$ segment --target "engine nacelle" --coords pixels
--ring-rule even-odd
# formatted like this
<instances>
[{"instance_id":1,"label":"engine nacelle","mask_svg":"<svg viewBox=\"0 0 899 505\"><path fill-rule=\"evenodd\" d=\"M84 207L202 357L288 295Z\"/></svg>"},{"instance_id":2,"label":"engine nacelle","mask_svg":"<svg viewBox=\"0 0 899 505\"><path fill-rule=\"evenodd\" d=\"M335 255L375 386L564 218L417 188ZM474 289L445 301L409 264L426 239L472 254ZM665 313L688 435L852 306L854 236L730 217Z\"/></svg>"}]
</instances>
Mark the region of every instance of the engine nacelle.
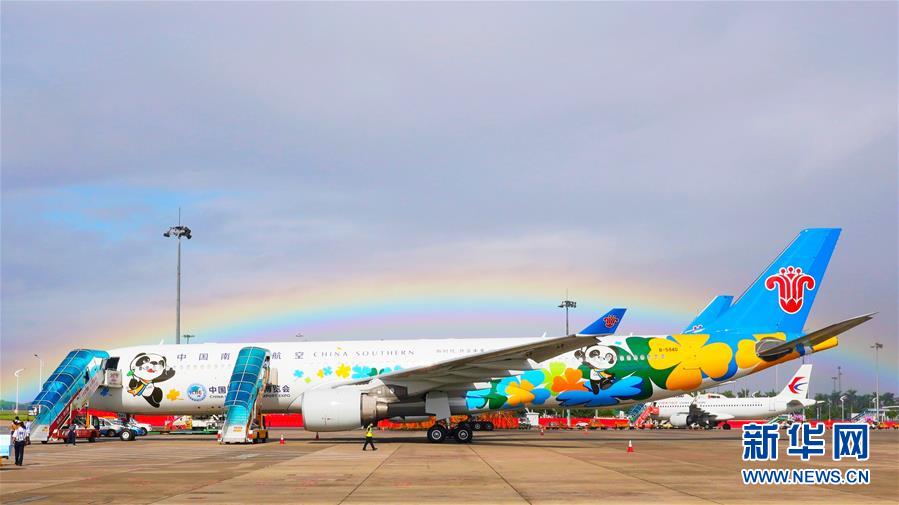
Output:
<instances>
[{"instance_id":1,"label":"engine nacelle","mask_svg":"<svg viewBox=\"0 0 899 505\"><path fill-rule=\"evenodd\" d=\"M301 407L305 429L309 431L322 432L355 429L368 424L373 423L387 415L387 405L378 401L357 389L347 388L313 390L304 393Z\"/></svg>"},{"instance_id":2,"label":"engine nacelle","mask_svg":"<svg viewBox=\"0 0 899 505\"><path fill-rule=\"evenodd\" d=\"M688 413L676 413L669 418L669 423L673 426L678 428L682 428L692 424L693 420Z\"/></svg>"}]
</instances>

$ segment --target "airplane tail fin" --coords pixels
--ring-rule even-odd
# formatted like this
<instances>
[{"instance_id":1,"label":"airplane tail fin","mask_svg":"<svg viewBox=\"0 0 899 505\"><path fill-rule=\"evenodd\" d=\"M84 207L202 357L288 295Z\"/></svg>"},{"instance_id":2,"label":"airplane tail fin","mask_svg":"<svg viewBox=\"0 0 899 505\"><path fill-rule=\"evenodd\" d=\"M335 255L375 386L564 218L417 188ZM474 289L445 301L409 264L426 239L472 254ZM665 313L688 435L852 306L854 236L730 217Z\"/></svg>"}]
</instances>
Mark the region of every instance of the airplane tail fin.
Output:
<instances>
[{"instance_id":1,"label":"airplane tail fin","mask_svg":"<svg viewBox=\"0 0 899 505\"><path fill-rule=\"evenodd\" d=\"M777 396L789 399L804 399L808 397L808 387L812 370L812 364L803 364L793 376L784 388Z\"/></svg>"},{"instance_id":2,"label":"airplane tail fin","mask_svg":"<svg viewBox=\"0 0 899 505\"><path fill-rule=\"evenodd\" d=\"M729 330L801 333L841 231L837 228L803 229L789 246L772 262L741 296L714 321L705 325L703 332Z\"/></svg>"},{"instance_id":3,"label":"airplane tail fin","mask_svg":"<svg viewBox=\"0 0 899 505\"><path fill-rule=\"evenodd\" d=\"M582 336L609 335L614 334L618 327L626 311L626 308L614 308L599 318L590 325L576 334Z\"/></svg>"},{"instance_id":4,"label":"airplane tail fin","mask_svg":"<svg viewBox=\"0 0 899 505\"><path fill-rule=\"evenodd\" d=\"M683 333L701 333L708 326L720 317L730 307L733 300L733 296L725 295L719 295L712 300L703 310L683 331Z\"/></svg>"}]
</instances>

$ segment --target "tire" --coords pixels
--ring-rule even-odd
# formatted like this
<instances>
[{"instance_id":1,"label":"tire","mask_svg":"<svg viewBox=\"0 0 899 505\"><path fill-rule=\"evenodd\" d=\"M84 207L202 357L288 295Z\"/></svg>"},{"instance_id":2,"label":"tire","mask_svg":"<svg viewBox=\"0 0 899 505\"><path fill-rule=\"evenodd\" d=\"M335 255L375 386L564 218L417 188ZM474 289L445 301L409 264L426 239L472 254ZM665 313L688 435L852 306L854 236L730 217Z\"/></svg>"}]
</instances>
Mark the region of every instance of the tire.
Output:
<instances>
[{"instance_id":1,"label":"tire","mask_svg":"<svg viewBox=\"0 0 899 505\"><path fill-rule=\"evenodd\" d=\"M471 429L467 427L460 427L455 430L455 440L459 443L470 443L472 439L472 433L473 433Z\"/></svg>"},{"instance_id":2,"label":"tire","mask_svg":"<svg viewBox=\"0 0 899 505\"><path fill-rule=\"evenodd\" d=\"M47 444L49 442L45 440L40 442L43 444Z\"/></svg>"},{"instance_id":3,"label":"tire","mask_svg":"<svg viewBox=\"0 0 899 505\"><path fill-rule=\"evenodd\" d=\"M428 429L427 436L428 441L432 443L442 443L446 440L447 434L447 430L443 426L439 425L435 425Z\"/></svg>"},{"instance_id":4,"label":"tire","mask_svg":"<svg viewBox=\"0 0 899 505\"><path fill-rule=\"evenodd\" d=\"M129 430L124 430L119 434L119 438L123 441L132 441L134 438L134 433Z\"/></svg>"},{"instance_id":5,"label":"tire","mask_svg":"<svg viewBox=\"0 0 899 505\"><path fill-rule=\"evenodd\" d=\"M96 436L93 435L89 437L88 440L89 443L94 443L96 440Z\"/></svg>"},{"instance_id":6,"label":"tire","mask_svg":"<svg viewBox=\"0 0 899 505\"><path fill-rule=\"evenodd\" d=\"M472 427L474 431L480 431L484 429L483 425L481 422L477 421L473 423Z\"/></svg>"},{"instance_id":7,"label":"tire","mask_svg":"<svg viewBox=\"0 0 899 505\"><path fill-rule=\"evenodd\" d=\"M148 434L148 430L145 428L141 428L141 434L142 436L146 436Z\"/></svg>"},{"instance_id":8,"label":"tire","mask_svg":"<svg viewBox=\"0 0 899 505\"><path fill-rule=\"evenodd\" d=\"M488 421L484 423L483 429L487 431L493 431L494 427L493 423L489 421Z\"/></svg>"},{"instance_id":9,"label":"tire","mask_svg":"<svg viewBox=\"0 0 899 505\"><path fill-rule=\"evenodd\" d=\"M731 427L729 423L725 423L722 425L722 429L725 430L731 430Z\"/></svg>"},{"instance_id":10,"label":"tire","mask_svg":"<svg viewBox=\"0 0 899 505\"><path fill-rule=\"evenodd\" d=\"M110 429L105 432L105 436L111 438L116 436L116 432L112 429Z\"/></svg>"}]
</instances>

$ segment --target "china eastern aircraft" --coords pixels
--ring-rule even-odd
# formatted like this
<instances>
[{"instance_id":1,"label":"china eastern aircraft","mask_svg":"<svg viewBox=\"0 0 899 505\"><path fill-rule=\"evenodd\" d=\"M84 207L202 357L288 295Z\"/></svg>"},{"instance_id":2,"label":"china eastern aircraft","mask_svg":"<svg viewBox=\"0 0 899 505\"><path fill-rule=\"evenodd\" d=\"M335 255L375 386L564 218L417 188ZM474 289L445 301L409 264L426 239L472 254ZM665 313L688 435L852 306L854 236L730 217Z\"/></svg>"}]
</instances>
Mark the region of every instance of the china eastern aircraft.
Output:
<instances>
[{"instance_id":1,"label":"china eastern aircraft","mask_svg":"<svg viewBox=\"0 0 899 505\"><path fill-rule=\"evenodd\" d=\"M51 436L67 410L89 401L92 408L128 414L225 414L222 442L249 441L252 419L260 413L303 413L305 429L320 432L354 429L382 419L435 417L438 421L426 434L431 442L441 442L449 437L465 443L473 438L469 423L451 424L452 415L474 415L491 411L577 407L618 407L657 400L709 388L839 344L836 336L870 319L872 314L855 317L808 333L803 328L841 231L837 229L806 229L772 262L735 302L730 296L718 297L680 334L647 336L613 335L625 310L612 310L582 332L558 337L465 339L373 340L321 342L221 343L124 347L107 351L83 349L72 351L44 385L35 402L40 412L32 429L32 440Z\"/></svg>"},{"instance_id":2,"label":"china eastern aircraft","mask_svg":"<svg viewBox=\"0 0 899 505\"><path fill-rule=\"evenodd\" d=\"M771 397L731 398L719 394L683 395L653 402L649 405L659 410L651 418L668 420L673 427L684 427L696 424L710 429L720 424L726 429L731 429L727 421L736 420L754 420L771 418L782 414L795 412L819 402L808 398L808 389L812 368L812 364L803 364L797 371L779 394Z\"/></svg>"}]
</instances>

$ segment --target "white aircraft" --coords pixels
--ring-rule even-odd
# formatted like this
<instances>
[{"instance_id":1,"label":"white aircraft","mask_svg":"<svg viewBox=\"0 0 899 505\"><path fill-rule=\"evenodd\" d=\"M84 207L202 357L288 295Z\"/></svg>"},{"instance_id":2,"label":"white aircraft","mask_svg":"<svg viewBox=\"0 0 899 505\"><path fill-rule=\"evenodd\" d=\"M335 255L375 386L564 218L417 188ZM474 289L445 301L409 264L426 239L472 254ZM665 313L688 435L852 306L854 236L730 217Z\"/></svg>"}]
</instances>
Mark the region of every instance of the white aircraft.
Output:
<instances>
[{"instance_id":1,"label":"white aircraft","mask_svg":"<svg viewBox=\"0 0 899 505\"><path fill-rule=\"evenodd\" d=\"M837 229L804 229L734 303L731 296L718 297L681 334L650 336L614 336L625 309L613 309L580 333L553 338L402 340L364 340L327 342L217 343L125 347L109 350L74 349L47 380L34 402L40 410L32 428L32 440L46 441L66 418L66 413L89 401L92 408L128 414L225 414L222 442L245 442L251 439L252 420L260 413L300 412L307 430L321 432L354 429L382 419L433 416L439 421L428 432L428 440L440 443L450 436L461 442L471 441L472 433L469 423L451 424L451 415L473 415L489 411L578 407L619 407L656 400L711 387L805 355L838 346L836 336L872 318L871 314L852 318L806 334L803 328L841 230Z\"/></svg>"},{"instance_id":2,"label":"white aircraft","mask_svg":"<svg viewBox=\"0 0 899 505\"><path fill-rule=\"evenodd\" d=\"M652 402L649 406L659 410L650 416L657 420L668 420L674 427L684 427L696 424L703 427L710 428L722 423L723 429L731 429L727 421L765 419L788 413L796 412L806 407L814 405L819 402L808 398L808 389L812 368L812 364L803 364L797 371L781 392L773 397L730 398L719 394L683 395Z\"/></svg>"}]
</instances>

